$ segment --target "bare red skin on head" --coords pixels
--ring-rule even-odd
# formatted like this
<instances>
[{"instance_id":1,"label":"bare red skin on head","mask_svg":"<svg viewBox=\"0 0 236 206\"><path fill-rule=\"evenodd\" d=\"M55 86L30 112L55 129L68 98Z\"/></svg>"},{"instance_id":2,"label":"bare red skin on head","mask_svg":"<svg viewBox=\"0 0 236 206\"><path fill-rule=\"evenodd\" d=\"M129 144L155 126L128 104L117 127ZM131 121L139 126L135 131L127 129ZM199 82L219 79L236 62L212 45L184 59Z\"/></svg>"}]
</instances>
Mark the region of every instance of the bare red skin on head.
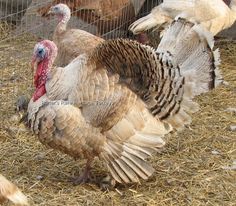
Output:
<instances>
[{"instance_id":1,"label":"bare red skin on head","mask_svg":"<svg viewBox=\"0 0 236 206\"><path fill-rule=\"evenodd\" d=\"M49 60L47 59L45 59L38 64L36 72L34 76L34 85L36 89L33 95L33 101L35 101L45 94L46 92L45 84L46 84L47 75L49 68L48 69L49 64Z\"/></svg>"},{"instance_id":2,"label":"bare red skin on head","mask_svg":"<svg viewBox=\"0 0 236 206\"><path fill-rule=\"evenodd\" d=\"M33 101L35 101L37 100L46 93L46 89L45 84L46 86L47 77L53 63L53 62L57 55L57 49L56 45L52 42L48 40L44 40L39 43L45 47L43 48L47 48L47 51L45 55L42 60L38 62L34 77L34 85L36 89L33 95ZM34 54L32 61L33 64L37 59L38 58L36 54Z\"/></svg>"},{"instance_id":3,"label":"bare red skin on head","mask_svg":"<svg viewBox=\"0 0 236 206\"><path fill-rule=\"evenodd\" d=\"M49 60L47 59L46 59L42 61L38 64L36 72L34 76L34 86L37 88L40 84L40 79L41 79L40 77L47 75L48 69Z\"/></svg>"}]
</instances>

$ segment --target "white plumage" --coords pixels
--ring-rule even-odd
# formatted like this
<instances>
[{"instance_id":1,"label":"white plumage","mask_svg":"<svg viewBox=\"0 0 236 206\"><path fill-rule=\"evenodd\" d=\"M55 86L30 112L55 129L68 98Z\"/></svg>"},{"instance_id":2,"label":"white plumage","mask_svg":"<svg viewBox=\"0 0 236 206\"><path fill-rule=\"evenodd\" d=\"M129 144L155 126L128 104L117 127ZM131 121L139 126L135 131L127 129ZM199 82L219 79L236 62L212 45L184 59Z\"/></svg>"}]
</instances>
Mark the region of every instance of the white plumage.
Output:
<instances>
[{"instance_id":1,"label":"white plumage","mask_svg":"<svg viewBox=\"0 0 236 206\"><path fill-rule=\"evenodd\" d=\"M232 0L229 7L221 0L164 0L164 2L158 6L153 9L150 14L144 17L139 19L132 24L131 23L130 30L135 34L139 33L155 27L163 26L170 23L175 18L181 17L199 23L215 35L221 31L232 26L236 19L236 1Z\"/></svg>"}]
</instances>

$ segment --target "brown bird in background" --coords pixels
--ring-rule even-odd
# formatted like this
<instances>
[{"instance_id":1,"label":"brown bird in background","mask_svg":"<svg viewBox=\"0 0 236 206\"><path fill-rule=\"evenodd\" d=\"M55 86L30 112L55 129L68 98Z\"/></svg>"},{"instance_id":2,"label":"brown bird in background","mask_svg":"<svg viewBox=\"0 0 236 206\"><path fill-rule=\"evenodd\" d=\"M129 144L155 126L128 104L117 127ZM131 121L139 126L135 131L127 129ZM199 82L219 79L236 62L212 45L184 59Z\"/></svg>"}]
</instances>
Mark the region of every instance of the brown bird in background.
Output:
<instances>
[{"instance_id":1,"label":"brown bird in background","mask_svg":"<svg viewBox=\"0 0 236 206\"><path fill-rule=\"evenodd\" d=\"M103 39L92 34L86 31L79 29L67 29L67 24L71 17L71 12L69 7L65 4L60 3L54 6L52 6L48 12L52 14L57 16L59 22L54 31L53 38L54 43L57 45L58 49L58 54L55 63L58 66L64 66L70 63L73 59L82 54L92 52L92 51L99 43L103 42Z\"/></svg>"},{"instance_id":2,"label":"brown bird in background","mask_svg":"<svg viewBox=\"0 0 236 206\"><path fill-rule=\"evenodd\" d=\"M134 21L135 15L134 7L130 0L53 0L52 2L38 9L38 13L45 18L47 16L51 6L61 3L67 4L72 11L72 15L77 17L82 20L97 27L97 35L102 35L113 30L114 29L119 28L120 30L127 31L128 25Z\"/></svg>"},{"instance_id":3,"label":"brown bird in background","mask_svg":"<svg viewBox=\"0 0 236 206\"><path fill-rule=\"evenodd\" d=\"M26 196L12 183L8 180L2 175L0 173L0 204L1 204L6 201L9 200L13 203L19 205L28 205L28 202Z\"/></svg>"}]
</instances>

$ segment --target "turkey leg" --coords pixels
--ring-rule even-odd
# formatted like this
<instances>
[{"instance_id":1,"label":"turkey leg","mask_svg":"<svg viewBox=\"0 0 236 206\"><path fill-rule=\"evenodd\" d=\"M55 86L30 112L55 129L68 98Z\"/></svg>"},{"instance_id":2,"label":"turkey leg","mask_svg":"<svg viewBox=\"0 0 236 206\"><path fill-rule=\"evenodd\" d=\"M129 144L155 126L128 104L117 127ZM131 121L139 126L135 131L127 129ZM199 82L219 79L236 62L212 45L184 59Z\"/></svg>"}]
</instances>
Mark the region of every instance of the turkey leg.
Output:
<instances>
[{"instance_id":1,"label":"turkey leg","mask_svg":"<svg viewBox=\"0 0 236 206\"><path fill-rule=\"evenodd\" d=\"M93 159L88 159L84 170L80 175L80 176L74 179L73 180L73 185L77 185L85 183L89 181L91 177L90 174L91 166L91 162L92 164Z\"/></svg>"}]
</instances>

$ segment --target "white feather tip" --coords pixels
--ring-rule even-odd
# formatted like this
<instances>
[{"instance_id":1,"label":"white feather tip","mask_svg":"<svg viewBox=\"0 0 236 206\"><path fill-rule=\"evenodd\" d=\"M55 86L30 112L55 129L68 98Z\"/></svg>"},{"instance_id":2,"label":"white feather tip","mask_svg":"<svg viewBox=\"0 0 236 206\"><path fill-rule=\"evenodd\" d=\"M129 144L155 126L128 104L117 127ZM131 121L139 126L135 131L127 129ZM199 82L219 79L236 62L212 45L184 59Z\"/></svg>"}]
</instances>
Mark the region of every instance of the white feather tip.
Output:
<instances>
[{"instance_id":1,"label":"white feather tip","mask_svg":"<svg viewBox=\"0 0 236 206\"><path fill-rule=\"evenodd\" d=\"M219 68L219 66L221 62L220 56L220 52L218 48L213 52L214 57L215 73L216 76L215 81L215 85L217 86L223 83L223 77Z\"/></svg>"},{"instance_id":2,"label":"white feather tip","mask_svg":"<svg viewBox=\"0 0 236 206\"><path fill-rule=\"evenodd\" d=\"M202 26L199 24L198 24L194 26L193 29L199 36L203 41L204 38L207 42L210 48L213 49L214 45L214 37L212 33L208 31Z\"/></svg>"}]
</instances>

